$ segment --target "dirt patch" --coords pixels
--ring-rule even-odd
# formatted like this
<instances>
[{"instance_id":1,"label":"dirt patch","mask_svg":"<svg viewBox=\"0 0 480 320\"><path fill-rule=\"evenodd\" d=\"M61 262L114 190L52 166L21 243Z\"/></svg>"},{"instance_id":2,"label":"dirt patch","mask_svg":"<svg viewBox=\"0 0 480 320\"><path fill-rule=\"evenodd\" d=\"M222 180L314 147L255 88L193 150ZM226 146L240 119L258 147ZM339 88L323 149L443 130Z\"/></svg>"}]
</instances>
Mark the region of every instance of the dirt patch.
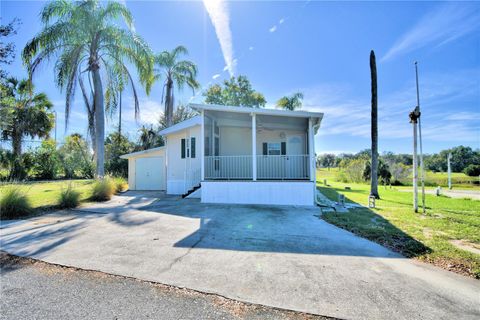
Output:
<instances>
[{"instance_id":1,"label":"dirt patch","mask_svg":"<svg viewBox=\"0 0 480 320\"><path fill-rule=\"evenodd\" d=\"M466 241L467 240L451 240L450 243L456 247L462 250L468 251L472 253L480 255L480 245Z\"/></svg>"}]
</instances>

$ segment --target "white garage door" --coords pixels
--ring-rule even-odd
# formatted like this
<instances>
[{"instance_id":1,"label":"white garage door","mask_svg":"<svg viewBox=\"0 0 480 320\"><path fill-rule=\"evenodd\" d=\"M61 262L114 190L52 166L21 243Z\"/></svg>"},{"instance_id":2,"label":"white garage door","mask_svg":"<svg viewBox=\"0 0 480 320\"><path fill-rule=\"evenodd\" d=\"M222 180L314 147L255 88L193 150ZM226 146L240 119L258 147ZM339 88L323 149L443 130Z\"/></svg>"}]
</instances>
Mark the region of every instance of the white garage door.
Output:
<instances>
[{"instance_id":1,"label":"white garage door","mask_svg":"<svg viewBox=\"0 0 480 320\"><path fill-rule=\"evenodd\" d=\"M136 159L135 170L136 174L135 175L136 180L135 182L136 186L136 190L164 190L165 182L165 162L164 157L151 157L147 158L140 158Z\"/></svg>"}]
</instances>

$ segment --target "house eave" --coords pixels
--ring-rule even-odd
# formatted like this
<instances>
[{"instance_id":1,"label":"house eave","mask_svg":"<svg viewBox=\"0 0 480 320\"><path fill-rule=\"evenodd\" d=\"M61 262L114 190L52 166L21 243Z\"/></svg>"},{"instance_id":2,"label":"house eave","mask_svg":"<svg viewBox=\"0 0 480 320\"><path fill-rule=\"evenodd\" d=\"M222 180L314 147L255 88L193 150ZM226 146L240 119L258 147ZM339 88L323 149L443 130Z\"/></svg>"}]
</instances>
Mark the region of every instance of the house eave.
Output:
<instances>
[{"instance_id":1,"label":"house eave","mask_svg":"<svg viewBox=\"0 0 480 320\"><path fill-rule=\"evenodd\" d=\"M134 158L134 157L147 154L163 150L166 147L164 146L160 146L162 147L158 147L145 150L131 153L122 155L120 157L121 159L125 159Z\"/></svg>"}]
</instances>

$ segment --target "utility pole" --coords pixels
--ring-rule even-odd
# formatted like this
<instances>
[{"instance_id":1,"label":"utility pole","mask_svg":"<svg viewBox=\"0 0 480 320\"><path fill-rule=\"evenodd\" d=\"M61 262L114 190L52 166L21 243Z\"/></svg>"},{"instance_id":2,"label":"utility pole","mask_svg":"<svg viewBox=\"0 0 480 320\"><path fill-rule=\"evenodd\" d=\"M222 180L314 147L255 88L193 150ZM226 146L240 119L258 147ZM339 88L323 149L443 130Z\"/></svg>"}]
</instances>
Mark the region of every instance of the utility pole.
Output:
<instances>
[{"instance_id":1,"label":"utility pole","mask_svg":"<svg viewBox=\"0 0 480 320\"><path fill-rule=\"evenodd\" d=\"M57 148L57 113L58 112L54 111L55 119L55 145Z\"/></svg>"},{"instance_id":2,"label":"utility pole","mask_svg":"<svg viewBox=\"0 0 480 320\"><path fill-rule=\"evenodd\" d=\"M119 136L121 136L121 131L122 115L122 92L120 89L119 98L119 126L118 133L119 131Z\"/></svg>"},{"instance_id":3,"label":"utility pole","mask_svg":"<svg viewBox=\"0 0 480 320\"><path fill-rule=\"evenodd\" d=\"M451 182L451 159L452 155L450 152L447 157L447 162L448 178L448 188L451 189L452 189Z\"/></svg>"},{"instance_id":4,"label":"utility pole","mask_svg":"<svg viewBox=\"0 0 480 320\"><path fill-rule=\"evenodd\" d=\"M423 155L422 138L420 110L419 86L418 75L418 67L417 62L415 62L416 82L417 101L418 115L418 129L419 137L420 165L420 169L421 173L420 173L422 193L422 202L423 214L427 213L426 212L425 197L425 179L424 168Z\"/></svg>"},{"instance_id":5,"label":"utility pole","mask_svg":"<svg viewBox=\"0 0 480 320\"><path fill-rule=\"evenodd\" d=\"M409 115L410 119L410 123L412 123L413 127L413 207L415 212L418 212L418 173L417 142L417 122L420 115L419 109L417 106Z\"/></svg>"}]
</instances>

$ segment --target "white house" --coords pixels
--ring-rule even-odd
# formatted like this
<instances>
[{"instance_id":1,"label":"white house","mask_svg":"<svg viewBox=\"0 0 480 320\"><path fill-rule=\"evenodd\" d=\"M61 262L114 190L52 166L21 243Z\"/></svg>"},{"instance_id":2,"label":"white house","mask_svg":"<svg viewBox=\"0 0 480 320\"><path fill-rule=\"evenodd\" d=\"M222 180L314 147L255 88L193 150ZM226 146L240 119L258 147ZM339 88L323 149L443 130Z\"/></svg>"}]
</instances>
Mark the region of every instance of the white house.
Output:
<instances>
[{"instance_id":1,"label":"white house","mask_svg":"<svg viewBox=\"0 0 480 320\"><path fill-rule=\"evenodd\" d=\"M320 126L323 114L311 112L212 105L191 104L191 108L199 112L197 116L172 126L159 133L165 137L166 146L125 155L121 157L129 160L129 185L131 190L164 190L169 194L200 198L203 203L275 204L282 205L314 205L315 187L315 160L314 137Z\"/></svg>"}]
</instances>

